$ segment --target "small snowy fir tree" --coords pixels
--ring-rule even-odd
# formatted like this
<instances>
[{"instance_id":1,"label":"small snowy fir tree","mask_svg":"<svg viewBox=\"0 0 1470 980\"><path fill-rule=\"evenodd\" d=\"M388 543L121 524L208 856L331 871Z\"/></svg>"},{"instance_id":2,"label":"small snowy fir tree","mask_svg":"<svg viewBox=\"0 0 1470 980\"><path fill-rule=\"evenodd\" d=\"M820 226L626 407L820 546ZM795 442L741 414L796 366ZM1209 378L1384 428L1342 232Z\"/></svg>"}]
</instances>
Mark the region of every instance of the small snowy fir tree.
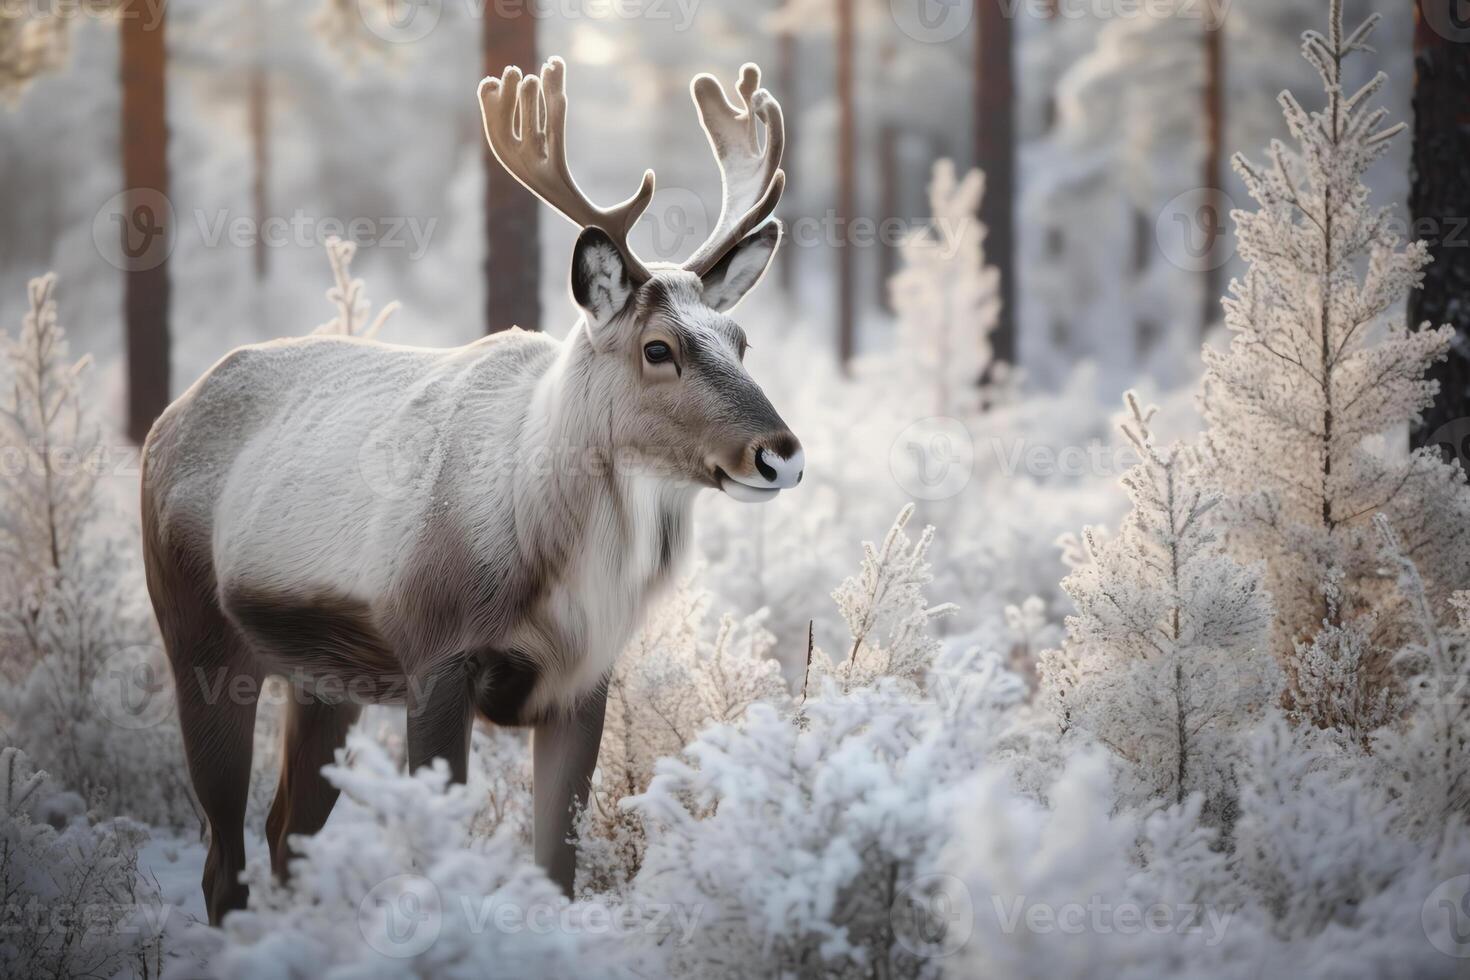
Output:
<instances>
[{"instance_id":1,"label":"small snowy fir tree","mask_svg":"<svg viewBox=\"0 0 1470 980\"><path fill-rule=\"evenodd\" d=\"M936 977L944 961L935 951L954 921L952 908L929 893L945 866L940 855L952 832L953 792L990 760L1013 707L1024 698L1024 684L1000 666L1000 656L970 656L947 663L943 683L936 677L927 685L945 694L930 700L892 677L847 693L830 680L792 717L758 702L738 722L709 727L676 759L663 759L646 794L628 802L646 821L649 848L630 895L635 907L661 903L701 910L696 944L668 947L662 974L690 978L736 978L753 976Z\"/></svg>"},{"instance_id":2,"label":"small snowy fir tree","mask_svg":"<svg viewBox=\"0 0 1470 980\"><path fill-rule=\"evenodd\" d=\"M5 395L0 402L0 440L8 459L0 474L6 505L0 517L0 560L10 589L43 589L81 562L81 535L92 514L97 482L99 432L82 405L78 389L91 360L70 361L66 335L57 318L55 274L31 280L28 285L29 308L17 337L0 336Z\"/></svg>"},{"instance_id":3,"label":"small snowy fir tree","mask_svg":"<svg viewBox=\"0 0 1470 980\"><path fill-rule=\"evenodd\" d=\"M0 391L0 451L9 464L0 468L0 492L6 503L0 518L0 668L10 683L0 688L0 707L11 735L60 782L85 794L93 805L157 822L179 824L194 816L178 767L178 731L161 707L171 702L167 667L151 633L143 603L140 561L126 528L97 493L104 456L101 435L83 395L88 358L73 362L56 312L54 275L29 282L30 308L17 338L0 337Z\"/></svg>"},{"instance_id":4,"label":"small snowy fir tree","mask_svg":"<svg viewBox=\"0 0 1470 980\"><path fill-rule=\"evenodd\" d=\"M997 324L1000 310L998 269L985 265L983 249L986 228L976 218L984 189L984 174L974 169L957 181L953 162L944 158L935 163L928 194L933 214L929 227L913 231L900 247L904 267L893 276L888 285L899 328L899 349L910 361L914 382L933 389L937 415L957 415L973 410L979 396L978 385L992 358L989 336Z\"/></svg>"},{"instance_id":5,"label":"small snowy fir tree","mask_svg":"<svg viewBox=\"0 0 1470 980\"><path fill-rule=\"evenodd\" d=\"M1396 667L1407 677L1404 715L1373 735L1373 753L1384 774L1385 783L1403 807L1407 821L1418 836L1435 839L1448 828L1470 824L1470 592L1457 592L1451 599L1455 619L1443 624L1437 617L1421 575L1384 516L1375 518L1387 564L1398 571L1400 589L1421 635L1398 653Z\"/></svg>"},{"instance_id":6,"label":"small snowy fir tree","mask_svg":"<svg viewBox=\"0 0 1470 980\"><path fill-rule=\"evenodd\" d=\"M835 662L821 648L811 651L806 688L827 678L835 679L845 690L869 686L882 676L921 684L933 665L941 644L926 632L931 619L953 613L957 609L951 602L929 606L923 592L933 578L927 555L936 535L934 527L925 527L917 541L911 542L904 530L914 514L914 505L905 505L880 544L864 542L861 572L844 580L832 594L852 638L845 659Z\"/></svg>"},{"instance_id":7,"label":"small snowy fir tree","mask_svg":"<svg viewBox=\"0 0 1470 980\"><path fill-rule=\"evenodd\" d=\"M1207 518L1219 498L1200 483L1198 454L1185 446L1157 447L1149 427L1154 410L1144 410L1132 392L1124 398L1130 414L1121 428L1141 460L1122 479L1133 507L1116 538L1105 539L1092 527L1083 532L1087 557L1062 584L1078 609L1068 620L1064 648L1044 654L1041 669L1048 702L1064 730L1079 730L1103 743L1129 764L1135 804L1155 801L1182 804L1190 792L1204 793L1213 819L1224 821L1229 803L1234 734L1273 698L1275 668L1268 649L1271 602L1261 585L1262 568L1242 566L1225 554Z\"/></svg>"},{"instance_id":8,"label":"small snowy fir tree","mask_svg":"<svg viewBox=\"0 0 1470 980\"><path fill-rule=\"evenodd\" d=\"M408 776L373 739L353 735L347 762L325 767L325 776L342 791L331 832L296 839L290 882L278 882L264 866L253 865L245 872L252 885L249 907L226 918L222 932L200 929L210 977L245 978L280 972L286 962L291 976L357 975L468 978L484 976L488 965L503 976L569 976L597 963L596 976L613 976L626 958L608 928L608 911L570 904L508 834L477 840L468 833L477 807L463 786L451 785L443 762Z\"/></svg>"},{"instance_id":9,"label":"small snowy fir tree","mask_svg":"<svg viewBox=\"0 0 1470 980\"><path fill-rule=\"evenodd\" d=\"M603 892L620 892L639 868L644 842L640 820L619 801L643 792L653 777L656 760L680 753L707 725L739 719L753 703L766 702L784 712L791 699L779 665L771 656L774 640L762 626L762 614L739 620L730 615L722 616L711 640L706 638L710 595L686 582L657 608L622 655L609 685L609 700L596 782L581 822L582 849L579 868L582 888Z\"/></svg>"},{"instance_id":10,"label":"small snowy fir tree","mask_svg":"<svg viewBox=\"0 0 1470 980\"><path fill-rule=\"evenodd\" d=\"M155 886L138 874L138 850L149 838L144 826L123 818L94 823L84 812L79 798L51 787L46 773L36 771L23 751L10 745L0 749L0 899L4 903L5 929L0 941L0 973L10 977L158 977L162 968L164 929L171 917Z\"/></svg>"},{"instance_id":11,"label":"small snowy fir tree","mask_svg":"<svg viewBox=\"0 0 1470 980\"><path fill-rule=\"evenodd\" d=\"M325 245L335 284L327 290L326 296L337 310L333 319L317 327L313 332L317 334L330 334L374 338L400 305L397 301L390 302L374 317L370 318L371 308L365 294L365 283L361 278L352 278L350 266L357 250L356 243L333 236L327 239Z\"/></svg>"},{"instance_id":12,"label":"small snowy fir tree","mask_svg":"<svg viewBox=\"0 0 1470 980\"><path fill-rule=\"evenodd\" d=\"M1266 168L1235 158L1235 166L1260 209L1236 215L1241 254L1250 267L1226 301L1227 324L1234 334L1228 353L1208 349L1201 401L1213 474L1228 494L1231 547L1245 560L1265 559L1277 616L1272 646L1286 667L1291 703L1302 718L1363 733L1386 719L1394 709L1380 696L1392 679L1391 653L1413 630L1401 611L1380 606L1393 587L1376 562L1370 518L1382 510L1401 534L1405 551L1427 573L1426 594L1439 615L1452 592L1470 583L1470 496L1458 465L1444 465L1434 449L1403 453L1404 426L1418 418L1438 390L1425 368L1446 354L1451 328L1408 330L1402 312L1407 291L1419 285L1428 256L1423 242L1402 246L1392 229L1388 210L1370 206L1363 176L1404 127L1384 125L1385 110L1369 106L1386 81L1381 74L1352 94L1344 91L1343 60L1364 49L1377 17L1345 36L1340 0L1333 0L1329 35L1308 31L1302 51L1324 82L1326 105L1311 113L1288 92L1279 98L1297 150L1273 142Z\"/></svg>"}]
</instances>

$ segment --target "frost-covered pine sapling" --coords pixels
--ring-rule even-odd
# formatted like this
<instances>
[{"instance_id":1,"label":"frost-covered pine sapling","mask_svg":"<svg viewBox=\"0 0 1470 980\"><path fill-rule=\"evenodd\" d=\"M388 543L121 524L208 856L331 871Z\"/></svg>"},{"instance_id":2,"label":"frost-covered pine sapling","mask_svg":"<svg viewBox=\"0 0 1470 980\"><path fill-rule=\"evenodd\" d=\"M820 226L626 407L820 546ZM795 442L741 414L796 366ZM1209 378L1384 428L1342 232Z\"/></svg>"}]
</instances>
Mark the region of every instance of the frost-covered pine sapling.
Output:
<instances>
[{"instance_id":1,"label":"frost-covered pine sapling","mask_svg":"<svg viewBox=\"0 0 1470 980\"><path fill-rule=\"evenodd\" d=\"M889 293L898 319L899 349L908 360L914 383L924 387L933 386L935 411L941 415L957 415L975 409L979 393L977 385L993 358L989 339L1000 314L999 271L985 264L983 245L987 229L975 218L984 192L984 175L976 168L957 180L953 162L943 158L935 163L928 194L933 214L929 227L913 231L900 246L903 267L889 281Z\"/></svg>"},{"instance_id":2,"label":"frost-covered pine sapling","mask_svg":"<svg viewBox=\"0 0 1470 980\"><path fill-rule=\"evenodd\" d=\"M1130 416L1121 428L1141 459L1121 479L1133 506L1116 537L1106 540L1092 528L1084 530L1087 558L1062 583L1078 609L1068 620L1064 649L1046 654L1040 667L1048 701L1066 729L1078 729L1103 743L1129 764L1131 804L1182 803L1191 792L1202 792L1215 820L1227 818L1235 728L1261 710L1273 698L1275 669L1267 647L1271 612L1259 565L1242 566L1225 553L1207 517L1219 498L1201 483L1198 453L1185 446L1157 447L1149 428L1153 410L1143 410L1132 392L1125 397Z\"/></svg>"},{"instance_id":3,"label":"frost-covered pine sapling","mask_svg":"<svg viewBox=\"0 0 1470 980\"><path fill-rule=\"evenodd\" d=\"M81 536L91 517L96 485L95 452L100 442L97 429L85 412L79 396L79 383L91 359L71 360L64 329L59 325L55 297L56 275L50 274L28 282L29 309L17 338L0 335L4 394L0 401L0 446L4 447L9 464L0 469L0 485L6 504L0 515L0 563L11 580L4 583L8 591L47 586L79 562Z\"/></svg>"},{"instance_id":4,"label":"frost-covered pine sapling","mask_svg":"<svg viewBox=\"0 0 1470 980\"><path fill-rule=\"evenodd\" d=\"M151 977L160 975L163 956L163 930L169 918L156 887L138 874L138 850L149 838L144 826L125 818L93 822L73 794L57 791L45 772L35 770L24 752L13 746L0 747L0 898L4 914L4 930L0 945L0 974L12 977Z\"/></svg>"},{"instance_id":5,"label":"frost-covered pine sapling","mask_svg":"<svg viewBox=\"0 0 1470 980\"><path fill-rule=\"evenodd\" d=\"M337 309L333 319L317 327L312 333L319 334L355 336L371 339L375 337L389 318L400 308L397 301L390 302L374 317L370 319L371 307L366 297L364 280L351 276L350 266L357 249L356 243L331 236L326 240L325 245L335 284L326 291L327 298Z\"/></svg>"},{"instance_id":6,"label":"frost-covered pine sapling","mask_svg":"<svg viewBox=\"0 0 1470 980\"><path fill-rule=\"evenodd\" d=\"M1374 517L1387 565L1397 572L1400 591L1420 632L1419 638L1399 651L1395 665L1406 678L1403 716L1373 735L1373 754L1382 771L1386 785L1397 797L1412 830L1420 837L1435 841L1440 835L1463 830L1470 821L1470 592L1458 592L1450 599L1456 616L1451 623L1440 623L1418 568L1405 550L1385 516Z\"/></svg>"},{"instance_id":7,"label":"frost-covered pine sapling","mask_svg":"<svg viewBox=\"0 0 1470 980\"><path fill-rule=\"evenodd\" d=\"M0 337L0 449L6 459L0 477L0 671L10 683L0 685L0 706L9 734L62 783L84 794L93 805L154 822L176 824L192 819L192 809L176 774L176 729L165 725L118 726L104 699L118 693L117 673L126 659L128 682L167 678L143 618L141 581L132 589L141 564L127 551L130 541L116 530L98 492L102 440L82 386L90 359L72 360L57 315L54 274L29 282L29 309L18 337ZM127 695L153 694L133 688Z\"/></svg>"},{"instance_id":8,"label":"frost-covered pine sapling","mask_svg":"<svg viewBox=\"0 0 1470 980\"><path fill-rule=\"evenodd\" d=\"M1226 301L1226 321L1234 335L1228 352L1205 350L1206 374L1201 396L1212 475L1230 496L1229 521L1232 547L1243 560L1265 559L1276 609L1273 648L1285 665L1296 709L1323 725L1337 709L1312 704L1309 689L1331 686L1299 674L1355 656L1368 678L1359 687L1380 687L1392 675L1387 663L1409 626L1399 614L1363 620L1392 589L1376 562L1369 519L1384 511L1402 536L1405 552L1430 574L1426 592L1437 609L1470 579L1470 500L1459 465L1444 465L1432 449L1403 454L1403 431L1431 402L1438 384L1425 378L1426 367L1446 354L1451 328L1408 330L1402 312L1406 293L1419 285L1428 256L1422 241L1403 246L1393 231L1388 209L1372 207L1363 176L1404 127L1384 125L1386 110L1369 106L1386 81L1382 73L1353 94L1343 91L1343 60L1366 47L1377 16L1344 37L1340 0L1333 0L1329 36L1307 32L1302 53L1322 77L1327 104L1310 113L1288 92L1279 97L1296 149L1273 142L1267 167L1234 160L1259 210L1237 214L1239 244L1249 269Z\"/></svg>"},{"instance_id":9,"label":"frost-covered pine sapling","mask_svg":"<svg viewBox=\"0 0 1470 980\"><path fill-rule=\"evenodd\" d=\"M639 817L620 805L622 800L644 792L653 776L656 760L680 753L707 725L739 719L754 702L767 702L784 713L792 700L778 663L771 655L775 640L764 628L761 613L741 620L723 615L710 639L707 621L711 596L686 581L652 615L623 653L609 683L608 706L596 777L578 835L584 843L579 862L579 891L619 892L638 870L645 842Z\"/></svg>"},{"instance_id":10,"label":"frost-covered pine sapling","mask_svg":"<svg viewBox=\"0 0 1470 980\"><path fill-rule=\"evenodd\" d=\"M913 543L904 531L915 510L911 503L902 509L879 546L864 541L861 572L844 580L831 595L850 631L851 643L844 660L836 661L819 648L812 652L809 687L830 676L845 690L870 686L880 677L892 677L921 685L941 646L927 631L929 621L956 611L952 603L930 606L923 592L933 578L928 556L936 530L927 526Z\"/></svg>"}]
</instances>

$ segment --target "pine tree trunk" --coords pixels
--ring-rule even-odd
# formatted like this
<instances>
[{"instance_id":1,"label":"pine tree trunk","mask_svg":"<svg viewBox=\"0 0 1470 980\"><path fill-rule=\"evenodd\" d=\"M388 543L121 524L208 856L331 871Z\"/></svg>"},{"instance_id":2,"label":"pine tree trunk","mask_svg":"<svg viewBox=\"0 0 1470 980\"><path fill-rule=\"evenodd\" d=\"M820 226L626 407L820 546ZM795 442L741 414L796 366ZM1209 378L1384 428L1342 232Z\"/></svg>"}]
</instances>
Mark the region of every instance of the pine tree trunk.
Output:
<instances>
[{"instance_id":1,"label":"pine tree trunk","mask_svg":"<svg viewBox=\"0 0 1470 980\"><path fill-rule=\"evenodd\" d=\"M254 259L254 270L257 281L267 278L269 252L263 235L258 232L269 217L269 202L268 198L270 157L269 128L269 97L267 64L266 19L265 0L256 0L252 7L254 36L254 58L250 70L248 94L248 121L252 151L252 203L257 229Z\"/></svg>"},{"instance_id":2,"label":"pine tree trunk","mask_svg":"<svg viewBox=\"0 0 1470 980\"><path fill-rule=\"evenodd\" d=\"M541 318L539 295L539 202L500 166L486 143L483 150L486 179L485 215L486 253L485 273L487 302L485 328L488 334L516 325L529 330L539 329ZM528 8L516 7L503 10L492 4L483 8L482 39L484 74L499 75L506 66L516 65L528 74L538 71L535 18Z\"/></svg>"},{"instance_id":3,"label":"pine tree trunk","mask_svg":"<svg viewBox=\"0 0 1470 980\"><path fill-rule=\"evenodd\" d=\"M170 193L167 154L165 9L133 0L119 9L120 54L122 179L128 198L123 211L129 227L123 231L143 247L146 257L140 261L127 261L124 276L124 315L126 336L128 437L141 443L153 422L170 401L170 352L169 329L170 285L166 251L147 247L172 235L168 210L157 205ZM125 251L126 260L137 257Z\"/></svg>"},{"instance_id":4,"label":"pine tree trunk","mask_svg":"<svg viewBox=\"0 0 1470 980\"><path fill-rule=\"evenodd\" d=\"M1204 46L1205 76L1203 93L1205 133L1202 185L1207 191L1218 192L1223 190L1221 167L1224 135L1224 28L1220 0L1210 0L1208 16L1204 22ZM1201 337L1222 316L1223 266L1207 261L1202 273ZM1223 229L1228 219L1228 214L1216 215L1217 227ZM1210 200L1218 200L1219 194L1210 194Z\"/></svg>"},{"instance_id":5,"label":"pine tree trunk","mask_svg":"<svg viewBox=\"0 0 1470 980\"><path fill-rule=\"evenodd\" d=\"M837 74L836 85L839 104L839 125L837 155L838 174L837 227L842 238L836 243L838 267L837 286L837 329L839 362L845 370L855 352L856 322L854 250L846 237L856 213L856 147L853 66L855 50L854 0L837 0Z\"/></svg>"},{"instance_id":6,"label":"pine tree trunk","mask_svg":"<svg viewBox=\"0 0 1470 980\"><path fill-rule=\"evenodd\" d=\"M1012 19L1005 15L1011 6L1003 0L978 0L974 65L974 163L985 173L986 185L978 216L988 229L985 245L987 262L999 271L1001 310L991 340L995 361L1013 364L1017 361L1014 206L1015 196L1015 139Z\"/></svg>"},{"instance_id":7,"label":"pine tree trunk","mask_svg":"<svg viewBox=\"0 0 1470 980\"><path fill-rule=\"evenodd\" d=\"M900 200L899 129L891 123L884 123L880 129L878 139L879 217L877 246L879 261L879 273L875 282L875 300L880 309L891 309L888 284L897 269L899 249L893 242L885 240L885 223L899 216Z\"/></svg>"},{"instance_id":8,"label":"pine tree trunk","mask_svg":"<svg viewBox=\"0 0 1470 980\"><path fill-rule=\"evenodd\" d=\"M1440 382L1440 392L1411 437L1414 444L1449 443L1451 454L1467 462L1470 421L1453 422L1470 419L1470 229L1465 225L1470 212L1470 23L1455 22L1455 0L1422 0L1441 5L1433 21L1427 19L1422 4L1415 4L1415 39L1414 138L1411 171L1410 207L1413 223L1412 236L1426 238L1433 261L1426 270L1423 289L1409 293L1409 324L1416 329L1425 322L1434 327L1449 323L1457 331L1446 361L1434 365L1427 374ZM1457 37L1445 36L1458 27Z\"/></svg>"},{"instance_id":9,"label":"pine tree trunk","mask_svg":"<svg viewBox=\"0 0 1470 980\"><path fill-rule=\"evenodd\" d=\"M779 35L777 41L777 98L791 109L788 117L783 156L783 165L788 177L788 187L794 177L796 166L793 132L801 127L792 124L798 106L797 93L798 76L797 67L797 40L794 32L786 31ZM788 238L782 245L778 257L778 282L784 294L789 298L795 295L797 272L797 250L793 241Z\"/></svg>"}]
</instances>

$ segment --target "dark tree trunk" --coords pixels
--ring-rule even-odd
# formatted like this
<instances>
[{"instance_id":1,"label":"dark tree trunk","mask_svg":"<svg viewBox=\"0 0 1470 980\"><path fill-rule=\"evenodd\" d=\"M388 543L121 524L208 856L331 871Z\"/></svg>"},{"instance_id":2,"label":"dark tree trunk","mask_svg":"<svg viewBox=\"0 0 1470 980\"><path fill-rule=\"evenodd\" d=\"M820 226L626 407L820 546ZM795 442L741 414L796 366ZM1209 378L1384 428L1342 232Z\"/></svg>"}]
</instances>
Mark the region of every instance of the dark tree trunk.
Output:
<instances>
[{"instance_id":1,"label":"dark tree trunk","mask_svg":"<svg viewBox=\"0 0 1470 980\"><path fill-rule=\"evenodd\" d=\"M796 160L793 134L800 128L792 117L796 114L799 104L797 98L797 40L794 32L786 31L779 35L777 41L777 98L789 109L782 165L788 176L788 191L795 178ZM793 241L789 238L782 245L778 257L778 281L783 292L789 297L795 296L797 272L797 250Z\"/></svg>"},{"instance_id":2,"label":"dark tree trunk","mask_svg":"<svg viewBox=\"0 0 1470 980\"><path fill-rule=\"evenodd\" d=\"M880 308L890 308L888 284L898 267L899 247L889 239L886 225L899 216L901 209L899 147L899 129L891 123L884 123L880 129L878 140L879 214L877 246L880 272L875 281L875 299Z\"/></svg>"},{"instance_id":3,"label":"dark tree trunk","mask_svg":"<svg viewBox=\"0 0 1470 980\"><path fill-rule=\"evenodd\" d=\"M128 395L127 433L132 440L142 442L153 422L170 401L170 353L169 330L170 285L166 244L173 234L170 209L166 205L169 188L166 107L166 55L164 9L133 0L120 8L120 54L122 179L127 198L124 207L124 313L126 336Z\"/></svg>"},{"instance_id":4,"label":"dark tree trunk","mask_svg":"<svg viewBox=\"0 0 1470 980\"><path fill-rule=\"evenodd\" d=\"M1427 240L1433 261L1426 270L1423 289L1411 292L1409 303L1410 327L1450 325L1457 331L1447 360L1430 367L1429 376L1440 382L1440 392L1411 437L1414 444L1448 443L1452 455L1470 463L1470 328L1470 231L1465 224L1470 213L1470 22L1457 19L1457 0L1423 0L1415 5L1415 40L1414 137L1411 170L1410 208L1414 224L1412 236ZM1439 4L1433 20L1426 18L1424 4Z\"/></svg>"},{"instance_id":5,"label":"dark tree trunk","mask_svg":"<svg viewBox=\"0 0 1470 980\"><path fill-rule=\"evenodd\" d=\"M541 318L539 298L539 202L500 166L486 143L483 150L486 179L485 225L487 250L485 272L487 302L485 328L488 334L516 325L529 330L539 329ZM484 73L498 76L506 66L515 65L527 73L537 72L535 17L526 9L517 8L498 14L495 5L487 5L483 11L482 38Z\"/></svg>"},{"instance_id":6,"label":"dark tree trunk","mask_svg":"<svg viewBox=\"0 0 1470 980\"><path fill-rule=\"evenodd\" d=\"M269 252L264 235L258 233L269 216L269 180L270 158L269 125L269 98L268 83L265 0L256 0L253 6L254 26L254 56L250 70L248 97L248 121L252 151L252 202L257 231L254 259L254 269L257 280L264 280L268 273Z\"/></svg>"},{"instance_id":7,"label":"dark tree trunk","mask_svg":"<svg viewBox=\"0 0 1470 980\"><path fill-rule=\"evenodd\" d=\"M1219 0L1210 0L1207 17L1204 22L1204 47L1205 75L1203 95L1203 109L1205 124L1205 140L1202 185L1207 191L1220 192L1223 188L1221 168L1224 136L1224 28ZM1202 273L1201 337L1205 334L1221 315L1221 302L1223 291L1223 266L1208 261ZM1217 227L1224 229L1229 215L1221 214L1216 217ZM1219 194L1210 194L1210 201L1218 200Z\"/></svg>"},{"instance_id":8,"label":"dark tree trunk","mask_svg":"<svg viewBox=\"0 0 1470 980\"><path fill-rule=\"evenodd\" d=\"M1001 310L991 341L995 361L1014 364L1017 358L1014 206L1015 202L1015 140L1012 18L1005 16L1010 5L1003 0L977 0L976 42L974 56L974 164L985 172L986 188L978 217L987 226L986 261L999 271Z\"/></svg>"},{"instance_id":9,"label":"dark tree trunk","mask_svg":"<svg viewBox=\"0 0 1470 980\"><path fill-rule=\"evenodd\" d=\"M847 238L857 209L856 194L856 146L853 66L855 50L854 0L837 0L837 74L836 85L839 104L839 125L837 155L838 177L838 194L836 216L839 239L836 243L838 267L837 286L837 332L839 362L845 370L855 352L856 340L855 265L854 250Z\"/></svg>"}]
</instances>

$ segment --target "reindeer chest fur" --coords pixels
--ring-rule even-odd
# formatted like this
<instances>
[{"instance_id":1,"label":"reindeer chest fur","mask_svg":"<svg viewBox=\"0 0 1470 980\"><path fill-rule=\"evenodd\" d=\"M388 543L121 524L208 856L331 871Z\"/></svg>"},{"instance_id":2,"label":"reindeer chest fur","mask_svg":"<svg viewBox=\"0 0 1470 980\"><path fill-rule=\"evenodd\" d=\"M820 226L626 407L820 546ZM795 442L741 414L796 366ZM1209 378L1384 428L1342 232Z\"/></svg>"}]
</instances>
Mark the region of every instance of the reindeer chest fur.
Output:
<instances>
[{"instance_id":1,"label":"reindeer chest fur","mask_svg":"<svg viewBox=\"0 0 1470 980\"><path fill-rule=\"evenodd\" d=\"M563 565L548 579L523 620L512 629L508 645L536 665L539 675L522 711L531 718L570 704L604 680L611 672L619 653L636 632L648 609L668 585L685 550L694 489L669 487L649 477L634 473L611 475L606 492L590 499L587 516Z\"/></svg>"}]
</instances>

